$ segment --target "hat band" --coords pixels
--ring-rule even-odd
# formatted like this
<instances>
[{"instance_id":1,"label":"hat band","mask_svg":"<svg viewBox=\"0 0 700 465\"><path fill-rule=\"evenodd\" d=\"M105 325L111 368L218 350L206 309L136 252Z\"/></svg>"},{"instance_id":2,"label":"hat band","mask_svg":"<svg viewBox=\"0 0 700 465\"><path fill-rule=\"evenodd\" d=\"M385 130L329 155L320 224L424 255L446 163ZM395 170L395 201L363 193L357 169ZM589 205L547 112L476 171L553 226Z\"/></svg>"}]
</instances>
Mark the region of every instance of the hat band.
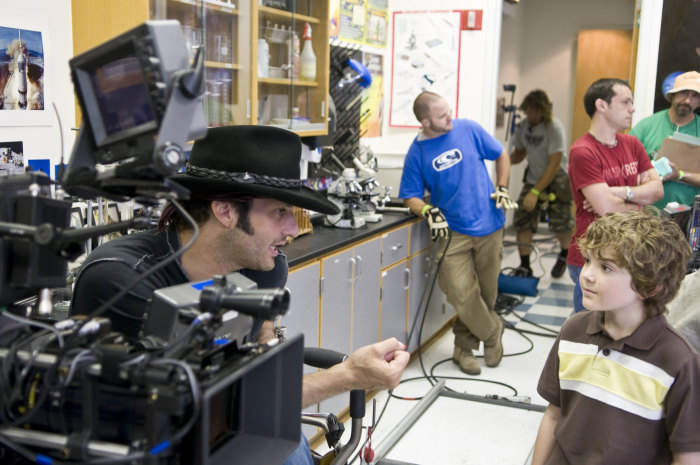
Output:
<instances>
[{"instance_id":1,"label":"hat band","mask_svg":"<svg viewBox=\"0 0 700 465\"><path fill-rule=\"evenodd\" d=\"M196 177L203 177L248 184L255 184L285 188L301 188L301 181L297 179L280 178L271 176L261 175L253 173L243 173L223 171L200 167L193 165L188 162L186 165L186 170L187 174Z\"/></svg>"}]
</instances>

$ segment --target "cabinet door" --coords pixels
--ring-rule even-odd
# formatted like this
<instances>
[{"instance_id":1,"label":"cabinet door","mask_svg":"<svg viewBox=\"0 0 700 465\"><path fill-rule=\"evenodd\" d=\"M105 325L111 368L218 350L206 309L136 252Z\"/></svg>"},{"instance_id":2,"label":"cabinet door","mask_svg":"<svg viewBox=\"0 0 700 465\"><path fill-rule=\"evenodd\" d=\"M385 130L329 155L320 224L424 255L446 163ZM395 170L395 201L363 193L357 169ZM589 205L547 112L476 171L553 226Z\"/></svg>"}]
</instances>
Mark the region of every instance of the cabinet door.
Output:
<instances>
[{"instance_id":1,"label":"cabinet door","mask_svg":"<svg viewBox=\"0 0 700 465\"><path fill-rule=\"evenodd\" d=\"M319 302L320 280L320 263L316 262L310 265L291 271L287 281L287 287L290 291L290 305L288 313L281 318L282 323L287 327L287 336L290 337L303 332L305 347L319 347ZM303 424L302 431L308 439L317 433L317 427ZM316 372L316 368L304 365L304 374ZM305 412L317 412L318 406L314 405L304 409Z\"/></svg>"},{"instance_id":2,"label":"cabinet door","mask_svg":"<svg viewBox=\"0 0 700 465\"><path fill-rule=\"evenodd\" d=\"M251 124L251 73L249 67L251 56L250 42L251 38L251 13L250 2L237 2L224 0L215 2L196 0L150 0L151 8L151 18L156 19L177 19L182 25L185 41L193 56L197 48L203 47L205 54L206 76L206 92L204 97L205 113L210 127L238 124Z\"/></svg>"},{"instance_id":3,"label":"cabinet door","mask_svg":"<svg viewBox=\"0 0 700 465\"><path fill-rule=\"evenodd\" d=\"M408 331L411 332L411 328L414 327L409 346L409 350L417 349L420 335L420 342L426 342L452 315L446 305L445 298L436 280L431 293L431 286L435 277L435 270L431 270L432 254L432 249L427 249L422 252L411 257L409 264L410 273ZM430 299L428 305L427 315L423 318L425 303L430 293ZM420 324L424 325L421 332ZM419 319L416 321L417 315Z\"/></svg>"},{"instance_id":4,"label":"cabinet door","mask_svg":"<svg viewBox=\"0 0 700 465\"><path fill-rule=\"evenodd\" d=\"M400 342L405 342L407 335L407 305L409 281L408 261L404 261L392 267L382 271L381 286L381 316L380 339L383 340L390 337L396 337Z\"/></svg>"},{"instance_id":5,"label":"cabinet door","mask_svg":"<svg viewBox=\"0 0 700 465\"><path fill-rule=\"evenodd\" d=\"M301 333L304 337L304 347L319 347L319 307L320 285L320 263L316 262L308 266L292 271L288 276L287 287L290 291L290 305L288 313L281 318L282 323L287 327L287 336L291 337ZM308 370L304 367L306 372L315 370Z\"/></svg>"},{"instance_id":6,"label":"cabinet door","mask_svg":"<svg viewBox=\"0 0 700 465\"><path fill-rule=\"evenodd\" d=\"M426 220L421 220L414 223L410 226L410 254L412 255L434 244L431 239L428 225Z\"/></svg>"},{"instance_id":7,"label":"cabinet door","mask_svg":"<svg viewBox=\"0 0 700 465\"><path fill-rule=\"evenodd\" d=\"M350 353L351 345L350 338L351 332L353 263L353 250L351 249L322 260L321 303L321 334L320 347L335 350L346 354ZM320 412L338 413L350 402L347 392L320 402Z\"/></svg>"},{"instance_id":8,"label":"cabinet door","mask_svg":"<svg viewBox=\"0 0 700 465\"><path fill-rule=\"evenodd\" d=\"M379 333L380 271L380 247L382 241L378 238L354 248L354 262L353 304L352 351L356 350L361 347L378 341Z\"/></svg>"},{"instance_id":9,"label":"cabinet door","mask_svg":"<svg viewBox=\"0 0 700 465\"><path fill-rule=\"evenodd\" d=\"M382 254L381 265L383 269L406 258L408 254L408 249L409 245L408 241L409 227L406 226L390 232L382 236Z\"/></svg>"},{"instance_id":10,"label":"cabinet door","mask_svg":"<svg viewBox=\"0 0 700 465\"><path fill-rule=\"evenodd\" d=\"M259 124L272 125L292 130L303 136L323 135L327 133L329 69L328 2L305 0L262 0L253 2L254 13L253 22L254 31L252 45L254 51L251 69L255 72L253 91L254 110L253 120ZM315 76L309 77L303 70L306 57L304 31L307 25L311 32L310 46L315 60Z\"/></svg>"}]
</instances>

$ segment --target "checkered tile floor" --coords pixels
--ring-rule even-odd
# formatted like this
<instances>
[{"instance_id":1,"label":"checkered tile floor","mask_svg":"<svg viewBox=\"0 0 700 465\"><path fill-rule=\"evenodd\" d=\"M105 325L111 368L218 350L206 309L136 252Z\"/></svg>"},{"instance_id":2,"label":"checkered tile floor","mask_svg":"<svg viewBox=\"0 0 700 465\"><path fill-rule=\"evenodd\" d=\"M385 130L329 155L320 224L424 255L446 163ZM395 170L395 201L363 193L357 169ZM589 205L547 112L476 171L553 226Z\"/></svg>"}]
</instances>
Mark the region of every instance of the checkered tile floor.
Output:
<instances>
[{"instance_id":1,"label":"checkered tile floor","mask_svg":"<svg viewBox=\"0 0 700 465\"><path fill-rule=\"evenodd\" d=\"M566 272L560 279L551 277L550 271L556 261L559 247L555 239L549 235L539 234L534 236L537 250L531 254L532 266L535 276L539 276L540 280L537 287L539 293L534 297L525 297L522 303L513 308L517 316L508 315L504 318L519 328L529 325L521 319L540 325L556 331L571 314L573 310L573 296L574 284ZM503 267L517 267L520 263L514 232L506 230Z\"/></svg>"}]
</instances>

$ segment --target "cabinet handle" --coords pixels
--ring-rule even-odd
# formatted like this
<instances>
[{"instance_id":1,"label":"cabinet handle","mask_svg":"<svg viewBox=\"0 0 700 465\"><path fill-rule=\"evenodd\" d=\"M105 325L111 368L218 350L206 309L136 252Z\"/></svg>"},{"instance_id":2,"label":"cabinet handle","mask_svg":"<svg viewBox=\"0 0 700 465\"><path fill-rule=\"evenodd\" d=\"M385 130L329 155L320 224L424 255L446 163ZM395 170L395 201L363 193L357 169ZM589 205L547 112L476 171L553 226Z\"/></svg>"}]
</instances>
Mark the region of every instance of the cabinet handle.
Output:
<instances>
[{"instance_id":1,"label":"cabinet handle","mask_svg":"<svg viewBox=\"0 0 700 465\"><path fill-rule=\"evenodd\" d=\"M323 296L324 292L324 287L325 277L321 276L320 278L319 285L319 296Z\"/></svg>"},{"instance_id":2,"label":"cabinet handle","mask_svg":"<svg viewBox=\"0 0 700 465\"><path fill-rule=\"evenodd\" d=\"M425 257L425 266L426 272L424 273L424 277L427 278L429 277L430 266L430 262L431 260L430 256L426 256L428 257Z\"/></svg>"},{"instance_id":3,"label":"cabinet handle","mask_svg":"<svg viewBox=\"0 0 700 465\"><path fill-rule=\"evenodd\" d=\"M391 249L392 251L396 251L400 250L403 246L403 244L398 244L396 245L391 247Z\"/></svg>"},{"instance_id":4,"label":"cabinet handle","mask_svg":"<svg viewBox=\"0 0 700 465\"><path fill-rule=\"evenodd\" d=\"M356 258L357 260L355 263L355 279L357 280L361 278L362 274L362 267L361 265L363 260L361 256L357 254Z\"/></svg>"},{"instance_id":5,"label":"cabinet handle","mask_svg":"<svg viewBox=\"0 0 700 465\"><path fill-rule=\"evenodd\" d=\"M356 277L354 275L354 269L357 262L355 258L351 258L349 259L350 265L350 282L355 282Z\"/></svg>"},{"instance_id":6,"label":"cabinet handle","mask_svg":"<svg viewBox=\"0 0 700 465\"><path fill-rule=\"evenodd\" d=\"M251 117L251 103L250 99L247 99L246 102L246 117L249 118Z\"/></svg>"},{"instance_id":7,"label":"cabinet handle","mask_svg":"<svg viewBox=\"0 0 700 465\"><path fill-rule=\"evenodd\" d=\"M321 117L325 117L325 101L322 101L321 104Z\"/></svg>"},{"instance_id":8,"label":"cabinet handle","mask_svg":"<svg viewBox=\"0 0 700 465\"><path fill-rule=\"evenodd\" d=\"M404 290L408 290L410 287L410 269L406 268L405 271L405 281Z\"/></svg>"}]
</instances>

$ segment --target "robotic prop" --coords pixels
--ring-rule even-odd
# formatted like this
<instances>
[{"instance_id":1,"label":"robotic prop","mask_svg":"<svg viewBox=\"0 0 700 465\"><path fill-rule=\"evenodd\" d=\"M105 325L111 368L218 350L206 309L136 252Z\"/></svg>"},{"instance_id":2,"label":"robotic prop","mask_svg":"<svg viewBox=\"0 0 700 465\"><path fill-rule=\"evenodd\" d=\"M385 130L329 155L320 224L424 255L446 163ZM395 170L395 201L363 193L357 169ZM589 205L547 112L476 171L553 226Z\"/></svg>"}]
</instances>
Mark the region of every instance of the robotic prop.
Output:
<instances>
[{"instance_id":1,"label":"robotic prop","mask_svg":"<svg viewBox=\"0 0 700 465\"><path fill-rule=\"evenodd\" d=\"M66 286L67 262L80 255L84 239L125 229L149 220L140 219L78 230L69 229L70 202L50 197L50 180L41 173L28 173L0 178L0 464L128 463L133 464L280 464L299 445L303 340L301 336L263 346L253 341L261 321L286 313L290 297L287 290L257 291L255 284L237 273L157 291L146 313L143 332L135 342L112 330L109 320L99 316L106 306L86 315L56 321L36 297L49 288ZM143 204L186 198L190 193L167 177L181 169L186 141L204 136L206 129L202 106L204 75L204 52L200 49L191 65L178 21L150 21L70 60L71 72L84 119L67 171L61 175L65 191L86 198L136 199Z\"/></svg>"},{"instance_id":2,"label":"robotic prop","mask_svg":"<svg viewBox=\"0 0 700 465\"><path fill-rule=\"evenodd\" d=\"M328 198L340 208L341 213L334 215L326 215L326 224L340 228L355 229L366 227L366 222L379 222L382 218L381 213L377 213L377 201L378 193L374 191L379 185L376 179L376 164L376 159L366 150L365 155L361 155L366 159L364 163L357 157L353 157L354 168L346 168L343 164L333 153L329 154L331 159L341 170L341 176L333 182L327 192Z\"/></svg>"}]
</instances>

